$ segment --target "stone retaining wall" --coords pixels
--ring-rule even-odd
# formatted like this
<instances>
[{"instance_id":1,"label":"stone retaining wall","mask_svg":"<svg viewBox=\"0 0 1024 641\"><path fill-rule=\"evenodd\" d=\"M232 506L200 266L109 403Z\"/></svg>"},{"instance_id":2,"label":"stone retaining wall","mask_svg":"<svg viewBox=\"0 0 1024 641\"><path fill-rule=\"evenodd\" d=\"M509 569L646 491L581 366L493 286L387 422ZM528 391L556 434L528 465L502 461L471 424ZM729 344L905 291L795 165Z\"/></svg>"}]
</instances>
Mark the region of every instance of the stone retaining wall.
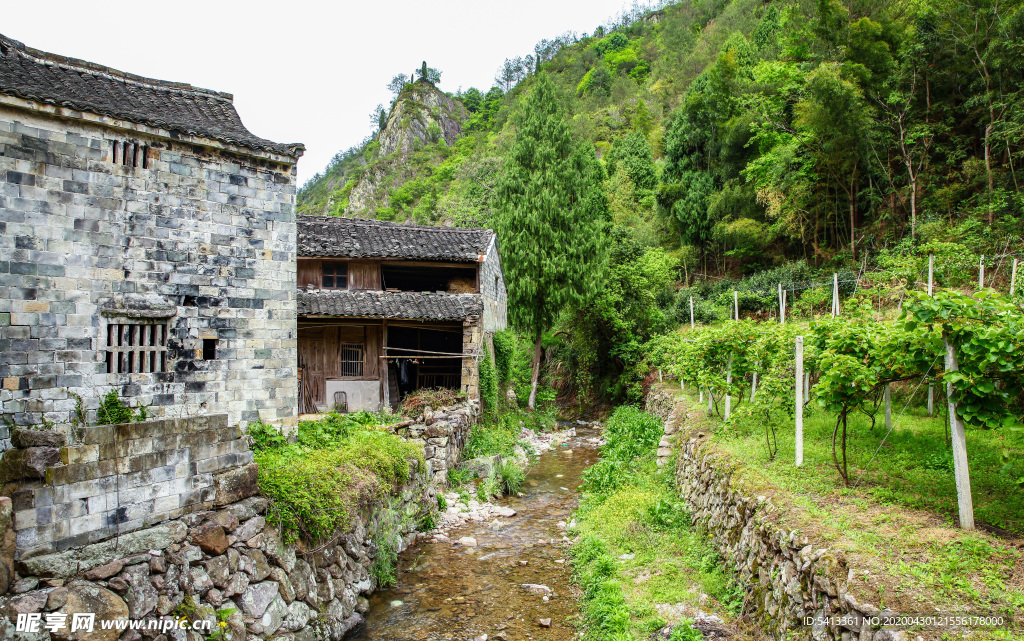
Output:
<instances>
[{"instance_id":1,"label":"stone retaining wall","mask_svg":"<svg viewBox=\"0 0 1024 641\"><path fill-rule=\"evenodd\" d=\"M415 423L397 429L397 433L407 440L423 444L429 478L435 485L446 486L448 470L452 469L459 463L462 450L468 438L472 426L477 423L480 415L480 405L478 400L470 399L462 403L433 410L428 407Z\"/></svg>"},{"instance_id":2,"label":"stone retaining wall","mask_svg":"<svg viewBox=\"0 0 1024 641\"><path fill-rule=\"evenodd\" d=\"M95 612L97 620L114 619L157 621L171 617L209 620L216 630L223 627L225 640L234 641L257 638L279 641L340 640L360 623L369 605L366 598L378 585L371 571L382 541L399 552L415 539L415 529L423 506L436 498L427 476L416 460L410 460L410 481L393 493L387 502L366 508L349 531L316 551L283 542L278 528L271 525L267 499L254 497L214 510L202 511L99 543L17 562L19 576L8 596L0 597L0 638L12 638L18 615L65 614L69 623L76 612ZM62 641L78 638L103 641L136 641L141 638L198 641L206 637L185 630L125 632L97 630L88 636L69 635L67 629L51 633L40 627L40 633L16 637L38 641Z\"/></svg>"},{"instance_id":3,"label":"stone retaining wall","mask_svg":"<svg viewBox=\"0 0 1024 641\"><path fill-rule=\"evenodd\" d=\"M748 586L744 612L775 637L869 641L887 641L906 638L902 632L886 629L874 630L867 617L879 616L880 610L848 593L848 585L854 572L840 553L808 540L778 521L770 498L748 496L735 487L736 463L710 445L708 434L693 430L700 410L691 410L687 401L674 395L663 386L653 386L647 396L645 409L665 420L665 436L659 447L659 463L671 460L670 452L677 456L675 473L676 485L694 520L710 533L720 553L730 561L742 584ZM848 626L803 625L804 617L847 617Z\"/></svg>"}]
</instances>

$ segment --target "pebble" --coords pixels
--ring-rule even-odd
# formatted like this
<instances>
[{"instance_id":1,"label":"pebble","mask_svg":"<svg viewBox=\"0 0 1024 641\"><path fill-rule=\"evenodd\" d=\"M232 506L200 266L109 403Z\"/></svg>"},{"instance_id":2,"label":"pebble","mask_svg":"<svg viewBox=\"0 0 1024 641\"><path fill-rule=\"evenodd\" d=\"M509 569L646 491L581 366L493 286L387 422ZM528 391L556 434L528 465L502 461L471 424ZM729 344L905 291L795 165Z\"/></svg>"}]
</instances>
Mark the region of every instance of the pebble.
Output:
<instances>
[{"instance_id":1,"label":"pebble","mask_svg":"<svg viewBox=\"0 0 1024 641\"><path fill-rule=\"evenodd\" d=\"M389 603L392 608L396 608L401 606L403 605L403 601L399 600L393 600Z\"/></svg>"},{"instance_id":2,"label":"pebble","mask_svg":"<svg viewBox=\"0 0 1024 641\"><path fill-rule=\"evenodd\" d=\"M551 627L551 619L549 618L543 618L538 620L538 623L540 627L549 628Z\"/></svg>"},{"instance_id":3,"label":"pebble","mask_svg":"<svg viewBox=\"0 0 1024 641\"><path fill-rule=\"evenodd\" d=\"M631 560L635 558L635 554L631 553L627 554L623 554L618 557L621 560Z\"/></svg>"},{"instance_id":4,"label":"pebble","mask_svg":"<svg viewBox=\"0 0 1024 641\"><path fill-rule=\"evenodd\" d=\"M478 544L474 537L466 537L462 537L458 540L458 544L459 544L465 547L474 547Z\"/></svg>"}]
</instances>

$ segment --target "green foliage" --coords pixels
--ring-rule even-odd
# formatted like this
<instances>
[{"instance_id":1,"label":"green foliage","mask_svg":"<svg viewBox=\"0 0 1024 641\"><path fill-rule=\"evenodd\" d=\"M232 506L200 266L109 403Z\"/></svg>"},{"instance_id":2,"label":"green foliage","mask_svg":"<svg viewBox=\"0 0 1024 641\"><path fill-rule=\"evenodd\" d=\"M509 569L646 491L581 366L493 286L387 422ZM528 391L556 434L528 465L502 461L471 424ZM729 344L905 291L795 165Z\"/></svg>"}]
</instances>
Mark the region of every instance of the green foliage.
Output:
<instances>
[{"instance_id":1,"label":"green foliage","mask_svg":"<svg viewBox=\"0 0 1024 641\"><path fill-rule=\"evenodd\" d=\"M254 421L247 424L247 433L252 439L254 447L258 452L269 448L280 448L286 446L288 443L287 439L278 428L260 421Z\"/></svg>"},{"instance_id":2,"label":"green foliage","mask_svg":"<svg viewBox=\"0 0 1024 641\"><path fill-rule=\"evenodd\" d=\"M584 473L584 491L600 495L611 492L627 481L645 465L653 461L657 445L663 433L663 426L659 418L631 406L619 406L607 421L604 434L605 442L601 449L601 459Z\"/></svg>"},{"instance_id":3,"label":"green foliage","mask_svg":"<svg viewBox=\"0 0 1024 641\"><path fill-rule=\"evenodd\" d=\"M494 361L499 387L503 387L511 380L516 347L516 339L512 332L505 330L494 334L493 339L495 355Z\"/></svg>"},{"instance_id":4,"label":"green foliage","mask_svg":"<svg viewBox=\"0 0 1024 641\"><path fill-rule=\"evenodd\" d=\"M499 391L498 378L489 350L485 349L479 364L479 380L481 399L484 411L488 413L494 413L498 411L500 399Z\"/></svg>"},{"instance_id":5,"label":"green foliage","mask_svg":"<svg viewBox=\"0 0 1024 641\"><path fill-rule=\"evenodd\" d=\"M503 494L514 495L518 494L525 480L525 473L514 460L507 459L503 459L499 465L498 470L498 475L500 478L500 487Z\"/></svg>"},{"instance_id":6,"label":"green foliage","mask_svg":"<svg viewBox=\"0 0 1024 641\"><path fill-rule=\"evenodd\" d=\"M273 500L272 518L281 525L283 535L290 541L300 537L315 544L348 527L361 505L384 498L398 485L408 481L411 460L423 461L422 448L382 429L371 426L371 421L339 415L330 415L321 421L300 423L299 443L287 444L282 439L262 438L263 446L255 453L259 471L259 485L262 493Z\"/></svg>"},{"instance_id":7,"label":"green foliage","mask_svg":"<svg viewBox=\"0 0 1024 641\"><path fill-rule=\"evenodd\" d=\"M103 398L97 411L97 425L103 425L127 423L145 421L149 414L146 407L141 405L134 411L117 393L116 390L110 390Z\"/></svg>"},{"instance_id":8,"label":"green foliage","mask_svg":"<svg viewBox=\"0 0 1024 641\"><path fill-rule=\"evenodd\" d=\"M462 458L469 459L497 454L508 457L513 456L518 442L520 427L520 421L525 421L528 417L519 411L506 411L499 414L484 417L474 426L463 450Z\"/></svg>"}]
</instances>

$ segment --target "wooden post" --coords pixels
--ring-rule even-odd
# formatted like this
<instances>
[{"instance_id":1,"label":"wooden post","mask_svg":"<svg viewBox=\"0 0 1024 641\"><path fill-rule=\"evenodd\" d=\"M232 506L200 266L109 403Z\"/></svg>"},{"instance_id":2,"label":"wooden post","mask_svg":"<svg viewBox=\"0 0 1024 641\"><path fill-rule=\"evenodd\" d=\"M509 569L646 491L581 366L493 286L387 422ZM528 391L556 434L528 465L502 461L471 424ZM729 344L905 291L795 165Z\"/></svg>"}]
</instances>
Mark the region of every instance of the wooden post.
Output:
<instances>
[{"instance_id":1,"label":"wooden post","mask_svg":"<svg viewBox=\"0 0 1024 641\"><path fill-rule=\"evenodd\" d=\"M795 465L800 466L803 462L803 380L804 376L803 367L803 336L797 336L796 340L795 365L796 363L795 382L795 442L796 454Z\"/></svg>"},{"instance_id":2,"label":"wooden post","mask_svg":"<svg viewBox=\"0 0 1024 641\"><path fill-rule=\"evenodd\" d=\"M731 355L727 367L727 385L724 403L724 420L728 420L730 415L731 405L731 387L732 379L732 358Z\"/></svg>"},{"instance_id":3,"label":"wooden post","mask_svg":"<svg viewBox=\"0 0 1024 641\"><path fill-rule=\"evenodd\" d=\"M892 429L892 416L891 393L891 384L885 384L883 395L884 401L884 407L885 427L887 431Z\"/></svg>"},{"instance_id":4,"label":"wooden post","mask_svg":"<svg viewBox=\"0 0 1024 641\"><path fill-rule=\"evenodd\" d=\"M979 262L979 281L978 285L979 289L984 288L984 255L982 255Z\"/></svg>"},{"instance_id":5,"label":"wooden post","mask_svg":"<svg viewBox=\"0 0 1024 641\"><path fill-rule=\"evenodd\" d=\"M738 297L738 292L734 289L734 320L739 321Z\"/></svg>"},{"instance_id":6,"label":"wooden post","mask_svg":"<svg viewBox=\"0 0 1024 641\"><path fill-rule=\"evenodd\" d=\"M694 308L692 296L689 299L690 319L691 325L691 329L695 328L694 319Z\"/></svg>"},{"instance_id":7,"label":"wooden post","mask_svg":"<svg viewBox=\"0 0 1024 641\"><path fill-rule=\"evenodd\" d=\"M1014 258L1012 265L1011 277L1010 288L1009 292L1011 297L1015 295L1015 289L1017 272L1018 264L1018 259Z\"/></svg>"},{"instance_id":8,"label":"wooden post","mask_svg":"<svg viewBox=\"0 0 1024 641\"><path fill-rule=\"evenodd\" d=\"M947 382L947 398L954 463L955 482L957 491L960 527L968 531L975 528L964 426L956 414L956 405L953 399L953 387L952 382ZM955 348L950 342L948 335L944 332L943 337L946 350L945 365L946 372L958 372L958 365Z\"/></svg>"},{"instance_id":9,"label":"wooden post","mask_svg":"<svg viewBox=\"0 0 1024 641\"><path fill-rule=\"evenodd\" d=\"M933 284L934 280L933 276L934 272L934 254L929 254L928 281L927 288L927 292L929 296L933 296Z\"/></svg>"}]
</instances>

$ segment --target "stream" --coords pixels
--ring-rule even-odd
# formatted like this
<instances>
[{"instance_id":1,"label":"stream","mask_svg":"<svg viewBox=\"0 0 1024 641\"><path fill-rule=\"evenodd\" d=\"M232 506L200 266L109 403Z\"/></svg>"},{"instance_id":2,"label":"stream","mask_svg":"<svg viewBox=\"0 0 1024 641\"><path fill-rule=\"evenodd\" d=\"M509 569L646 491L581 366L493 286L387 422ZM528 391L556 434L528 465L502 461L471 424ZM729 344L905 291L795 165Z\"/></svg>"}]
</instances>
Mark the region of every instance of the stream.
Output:
<instances>
[{"instance_id":1,"label":"stream","mask_svg":"<svg viewBox=\"0 0 1024 641\"><path fill-rule=\"evenodd\" d=\"M453 542L463 537L475 537L477 546L463 546L457 543L417 543L399 556L396 585L371 596L365 627L352 638L374 641L480 641L481 637L510 641L536 640L567 641L576 637L577 600L574 595L564 527L576 505L583 471L597 459L597 446L587 440L598 435L597 430L577 428L576 434L563 445L543 453L527 475L520 496L503 498L497 502L516 511L516 516L500 517L498 525L471 522L447 532ZM540 587L524 588L524 583L550 588L550 594Z\"/></svg>"}]
</instances>

